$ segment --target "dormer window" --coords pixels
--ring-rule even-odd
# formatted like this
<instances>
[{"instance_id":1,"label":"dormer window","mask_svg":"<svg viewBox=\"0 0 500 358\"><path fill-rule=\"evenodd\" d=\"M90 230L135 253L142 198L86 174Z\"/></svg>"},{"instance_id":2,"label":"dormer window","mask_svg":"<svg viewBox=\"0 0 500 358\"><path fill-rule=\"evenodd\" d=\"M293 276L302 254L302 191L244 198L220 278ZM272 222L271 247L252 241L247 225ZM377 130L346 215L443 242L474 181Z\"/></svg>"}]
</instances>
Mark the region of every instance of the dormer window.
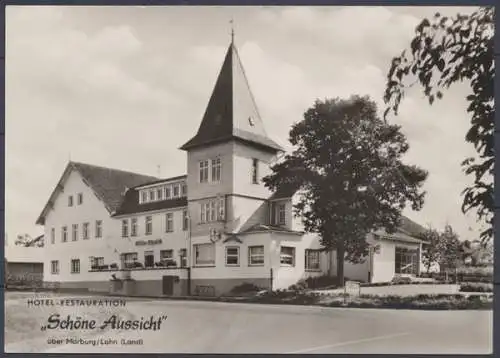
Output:
<instances>
[{"instance_id":1,"label":"dormer window","mask_svg":"<svg viewBox=\"0 0 500 358\"><path fill-rule=\"evenodd\" d=\"M142 203L146 203L147 201L147 193L146 191L142 191L141 194L141 201Z\"/></svg>"},{"instance_id":2,"label":"dormer window","mask_svg":"<svg viewBox=\"0 0 500 358\"><path fill-rule=\"evenodd\" d=\"M183 196L187 196L187 185L186 183L182 183L181 187L182 195Z\"/></svg>"},{"instance_id":3,"label":"dormer window","mask_svg":"<svg viewBox=\"0 0 500 358\"><path fill-rule=\"evenodd\" d=\"M165 188L165 194L166 192L165 196L167 200L170 199L171 199L172 192L171 187L171 185L167 185Z\"/></svg>"},{"instance_id":4,"label":"dormer window","mask_svg":"<svg viewBox=\"0 0 500 358\"><path fill-rule=\"evenodd\" d=\"M163 190L162 188L158 188L157 191L157 195L156 193L157 199L158 200L163 200Z\"/></svg>"},{"instance_id":5,"label":"dormer window","mask_svg":"<svg viewBox=\"0 0 500 358\"><path fill-rule=\"evenodd\" d=\"M276 202L271 204L271 225L282 226L286 225L286 204L284 203L276 203Z\"/></svg>"},{"instance_id":6,"label":"dormer window","mask_svg":"<svg viewBox=\"0 0 500 358\"><path fill-rule=\"evenodd\" d=\"M150 190L149 193L149 199L150 201L154 201L155 199L155 190Z\"/></svg>"},{"instance_id":7,"label":"dormer window","mask_svg":"<svg viewBox=\"0 0 500 358\"><path fill-rule=\"evenodd\" d=\"M173 189L173 196L174 198L178 198L180 193L180 191L179 184L174 184Z\"/></svg>"}]
</instances>

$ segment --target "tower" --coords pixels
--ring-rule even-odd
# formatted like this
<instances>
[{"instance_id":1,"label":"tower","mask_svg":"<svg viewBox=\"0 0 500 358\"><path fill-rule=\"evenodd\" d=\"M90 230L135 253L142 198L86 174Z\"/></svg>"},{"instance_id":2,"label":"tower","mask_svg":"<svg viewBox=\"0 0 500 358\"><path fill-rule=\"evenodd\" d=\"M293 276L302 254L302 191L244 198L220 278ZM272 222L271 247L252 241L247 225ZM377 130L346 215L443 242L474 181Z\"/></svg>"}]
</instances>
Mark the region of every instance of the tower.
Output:
<instances>
[{"instance_id":1,"label":"tower","mask_svg":"<svg viewBox=\"0 0 500 358\"><path fill-rule=\"evenodd\" d=\"M197 133L179 149L187 151L188 195L189 208L194 236L206 235L209 230L217 229L225 232L233 233L245 227L246 223L252 218L270 195L261 180L268 173L269 164L282 148L268 137L251 91L236 47L232 38Z\"/></svg>"}]
</instances>

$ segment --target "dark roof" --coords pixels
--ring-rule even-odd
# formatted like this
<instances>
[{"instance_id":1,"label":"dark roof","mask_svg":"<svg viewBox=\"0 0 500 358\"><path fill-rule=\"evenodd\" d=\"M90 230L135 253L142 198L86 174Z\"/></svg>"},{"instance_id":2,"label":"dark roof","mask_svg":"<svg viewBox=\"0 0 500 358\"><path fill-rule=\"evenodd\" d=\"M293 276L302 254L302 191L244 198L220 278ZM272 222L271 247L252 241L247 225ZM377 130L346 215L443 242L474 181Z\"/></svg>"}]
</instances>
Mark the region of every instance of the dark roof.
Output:
<instances>
[{"instance_id":1,"label":"dark roof","mask_svg":"<svg viewBox=\"0 0 500 358\"><path fill-rule=\"evenodd\" d=\"M401 216L401 220L399 229L409 235L416 237L420 237L426 230L424 227L405 216Z\"/></svg>"},{"instance_id":2,"label":"dark roof","mask_svg":"<svg viewBox=\"0 0 500 358\"><path fill-rule=\"evenodd\" d=\"M280 146L268 137L251 91L242 65L235 46L232 42L228 49L208 104L200 125L197 134L180 148L186 150L201 146L234 140L240 140L274 152L283 150Z\"/></svg>"},{"instance_id":3,"label":"dark roof","mask_svg":"<svg viewBox=\"0 0 500 358\"><path fill-rule=\"evenodd\" d=\"M122 202L124 193L126 189L153 182L160 180L158 178L121 170L80 163L73 162L73 167L78 171L109 209L112 212L119 208Z\"/></svg>"},{"instance_id":4,"label":"dark roof","mask_svg":"<svg viewBox=\"0 0 500 358\"><path fill-rule=\"evenodd\" d=\"M93 190L96 195L104 204L107 210L112 214L121 204L122 200L122 196L127 189L140 185L160 180L159 178L135 173L116 169L76 162L69 162L66 167L64 172L41 213L36 223L43 225L45 220L46 213L63 187L64 182L72 170L76 170L87 184Z\"/></svg>"},{"instance_id":5,"label":"dark roof","mask_svg":"<svg viewBox=\"0 0 500 358\"><path fill-rule=\"evenodd\" d=\"M159 210L166 209L170 209L180 207L187 207L187 198L185 197L178 198L167 200L151 202L139 204L139 190L133 189L128 190L122 203L113 216L117 216L129 214L140 213Z\"/></svg>"},{"instance_id":6,"label":"dark roof","mask_svg":"<svg viewBox=\"0 0 500 358\"><path fill-rule=\"evenodd\" d=\"M187 175L179 175L181 176L177 176L164 179L160 179L155 181L149 182L135 186L135 187L132 188L135 189L150 185L153 185L163 183L167 183L169 182L187 178Z\"/></svg>"}]
</instances>

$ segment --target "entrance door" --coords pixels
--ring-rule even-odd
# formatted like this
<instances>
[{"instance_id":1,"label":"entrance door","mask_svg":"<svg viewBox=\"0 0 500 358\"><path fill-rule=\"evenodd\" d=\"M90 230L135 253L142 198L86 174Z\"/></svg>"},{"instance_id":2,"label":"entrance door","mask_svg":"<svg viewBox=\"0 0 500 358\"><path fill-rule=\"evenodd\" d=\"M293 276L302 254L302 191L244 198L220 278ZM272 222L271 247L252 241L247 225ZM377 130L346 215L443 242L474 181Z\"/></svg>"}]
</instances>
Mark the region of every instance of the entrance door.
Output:
<instances>
[{"instance_id":1,"label":"entrance door","mask_svg":"<svg viewBox=\"0 0 500 358\"><path fill-rule=\"evenodd\" d=\"M145 267L150 267L148 268L154 267L154 252L152 251L146 251L145 254Z\"/></svg>"},{"instance_id":2,"label":"entrance door","mask_svg":"<svg viewBox=\"0 0 500 358\"><path fill-rule=\"evenodd\" d=\"M175 276L163 276L162 279L162 291L163 295L173 295L174 289Z\"/></svg>"}]
</instances>

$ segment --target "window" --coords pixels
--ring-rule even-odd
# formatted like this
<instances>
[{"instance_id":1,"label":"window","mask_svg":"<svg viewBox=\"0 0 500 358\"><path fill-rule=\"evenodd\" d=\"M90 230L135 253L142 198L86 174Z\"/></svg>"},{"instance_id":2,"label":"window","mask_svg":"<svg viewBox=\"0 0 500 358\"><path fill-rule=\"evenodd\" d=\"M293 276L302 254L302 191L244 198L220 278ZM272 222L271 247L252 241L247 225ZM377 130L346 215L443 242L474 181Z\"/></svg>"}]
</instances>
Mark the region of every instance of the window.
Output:
<instances>
[{"instance_id":1,"label":"window","mask_svg":"<svg viewBox=\"0 0 500 358\"><path fill-rule=\"evenodd\" d=\"M226 247L226 266L239 266L239 247Z\"/></svg>"},{"instance_id":2,"label":"window","mask_svg":"<svg viewBox=\"0 0 500 358\"><path fill-rule=\"evenodd\" d=\"M288 247L282 246L281 249L280 256L280 260L281 266L295 266L295 248L293 247Z\"/></svg>"},{"instance_id":3,"label":"window","mask_svg":"<svg viewBox=\"0 0 500 358\"><path fill-rule=\"evenodd\" d=\"M252 183L254 184L258 184L258 159L254 159L256 158L252 159L252 169L251 173L252 177Z\"/></svg>"},{"instance_id":4,"label":"window","mask_svg":"<svg viewBox=\"0 0 500 358\"><path fill-rule=\"evenodd\" d=\"M216 201L212 200L209 202L210 206L210 210L209 208L210 216L209 221L213 222L216 221L217 216L216 205Z\"/></svg>"},{"instance_id":5,"label":"window","mask_svg":"<svg viewBox=\"0 0 500 358\"><path fill-rule=\"evenodd\" d=\"M59 261L55 260L53 261L51 261L51 274L59 274Z\"/></svg>"},{"instance_id":6,"label":"window","mask_svg":"<svg viewBox=\"0 0 500 358\"><path fill-rule=\"evenodd\" d=\"M78 259L72 259L71 262L71 274L80 273L80 260Z\"/></svg>"},{"instance_id":7,"label":"window","mask_svg":"<svg viewBox=\"0 0 500 358\"><path fill-rule=\"evenodd\" d=\"M160 253L160 260L172 260L173 258L173 250L169 249L170 250L161 250Z\"/></svg>"},{"instance_id":8,"label":"window","mask_svg":"<svg viewBox=\"0 0 500 358\"><path fill-rule=\"evenodd\" d=\"M180 195L180 189L179 184L174 184L173 187L173 196L174 198L178 198Z\"/></svg>"},{"instance_id":9,"label":"window","mask_svg":"<svg viewBox=\"0 0 500 358\"><path fill-rule=\"evenodd\" d=\"M51 244L55 244L55 229L53 228L51 228Z\"/></svg>"},{"instance_id":10,"label":"window","mask_svg":"<svg viewBox=\"0 0 500 358\"><path fill-rule=\"evenodd\" d=\"M211 163L212 167L211 169L212 179L211 177L212 182L220 182L221 178L221 159L219 158L215 158L217 159L212 159Z\"/></svg>"},{"instance_id":11,"label":"window","mask_svg":"<svg viewBox=\"0 0 500 358\"><path fill-rule=\"evenodd\" d=\"M224 220L225 212L225 197L220 197L222 198L210 200L204 203L201 203L201 222L204 223L209 222L213 222L219 220Z\"/></svg>"},{"instance_id":12,"label":"window","mask_svg":"<svg viewBox=\"0 0 500 358\"><path fill-rule=\"evenodd\" d=\"M77 241L78 237L78 224L73 224L72 227L72 241Z\"/></svg>"},{"instance_id":13,"label":"window","mask_svg":"<svg viewBox=\"0 0 500 358\"><path fill-rule=\"evenodd\" d=\"M95 237L98 238L102 238L102 222L101 220L97 220L95 223Z\"/></svg>"},{"instance_id":14,"label":"window","mask_svg":"<svg viewBox=\"0 0 500 358\"><path fill-rule=\"evenodd\" d=\"M144 256L144 266L147 267L154 267L154 252L152 251L145 251Z\"/></svg>"},{"instance_id":15,"label":"window","mask_svg":"<svg viewBox=\"0 0 500 358\"><path fill-rule=\"evenodd\" d=\"M320 270L320 251L318 250L312 250L306 249L305 252L305 269L308 270Z\"/></svg>"},{"instance_id":16,"label":"window","mask_svg":"<svg viewBox=\"0 0 500 358\"><path fill-rule=\"evenodd\" d=\"M285 208L286 208L285 204L278 204L277 207L277 224L280 225L285 225L286 223L286 213Z\"/></svg>"},{"instance_id":17,"label":"window","mask_svg":"<svg viewBox=\"0 0 500 358\"><path fill-rule=\"evenodd\" d=\"M200 183L204 183L208 182L209 164L208 160L204 160L199 162L199 179Z\"/></svg>"},{"instance_id":18,"label":"window","mask_svg":"<svg viewBox=\"0 0 500 358\"><path fill-rule=\"evenodd\" d=\"M182 183L181 187L182 195L183 196L187 196L187 185L186 183Z\"/></svg>"},{"instance_id":19,"label":"window","mask_svg":"<svg viewBox=\"0 0 500 358\"><path fill-rule=\"evenodd\" d=\"M218 200L218 219L221 220L225 220L225 197L220 197Z\"/></svg>"},{"instance_id":20,"label":"window","mask_svg":"<svg viewBox=\"0 0 500 358\"><path fill-rule=\"evenodd\" d=\"M173 214L174 213L166 213L165 219L166 217L166 222L165 231L168 232L172 232L174 231Z\"/></svg>"},{"instance_id":21,"label":"window","mask_svg":"<svg viewBox=\"0 0 500 358\"><path fill-rule=\"evenodd\" d=\"M62 227L62 229L61 238L62 242L67 242L68 240L68 236L67 238L68 233L67 226L66 226Z\"/></svg>"},{"instance_id":22,"label":"window","mask_svg":"<svg viewBox=\"0 0 500 358\"><path fill-rule=\"evenodd\" d=\"M82 193L78 193L77 200L78 205L82 205L83 201L83 195Z\"/></svg>"},{"instance_id":23,"label":"window","mask_svg":"<svg viewBox=\"0 0 500 358\"><path fill-rule=\"evenodd\" d=\"M133 237L137 236L137 218L132 218L131 221L131 236L133 236Z\"/></svg>"},{"instance_id":24,"label":"window","mask_svg":"<svg viewBox=\"0 0 500 358\"><path fill-rule=\"evenodd\" d=\"M171 185L169 185L165 187L165 198L167 199L171 199Z\"/></svg>"},{"instance_id":25,"label":"window","mask_svg":"<svg viewBox=\"0 0 500 358\"><path fill-rule=\"evenodd\" d=\"M150 201L154 201L155 199L155 190L153 189L154 190L150 190L149 193L149 199Z\"/></svg>"},{"instance_id":26,"label":"window","mask_svg":"<svg viewBox=\"0 0 500 358\"><path fill-rule=\"evenodd\" d=\"M180 266L183 267L187 267L187 250L185 249L180 249Z\"/></svg>"},{"instance_id":27,"label":"window","mask_svg":"<svg viewBox=\"0 0 500 358\"><path fill-rule=\"evenodd\" d=\"M200 220L202 224L203 223L207 222L207 207L205 203L201 203L201 216Z\"/></svg>"},{"instance_id":28,"label":"window","mask_svg":"<svg viewBox=\"0 0 500 358\"><path fill-rule=\"evenodd\" d=\"M135 263L138 259L138 254L136 253L125 253L121 255L122 265L122 267L127 268L133 267Z\"/></svg>"},{"instance_id":29,"label":"window","mask_svg":"<svg viewBox=\"0 0 500 358\"><path fill-rule=\"evenodd\" d=\"M411 274L415 275L418 274L418 251L400 247L395 247L395 274Z\"/></svg>"},{"instance_id":30,"label":"window","mask_svg":"<svg viewBox=\"0 0 500 358\"><path fill-rule=\"evenodd\" d=\"M163 190L162 188L158 188L157 190L157 194L156 195L158 200L163 200Z\"/></svg>"},{"instance_id":31,"label":"window","mask_svg":"<svg viewBox=\"0 0 500 358\"><path fill-rule=\"evenodd\" d=\"M125 220L122 220L122 237L124 237L124 238L129 236L129 224L127 219L123 219Z\"/></svg>"},{"instance_id":32,"label":"window","mask_svg":"<svg viewBox=\"0 0 500 358\"><path fill-rule=\"evenodd\" d=\"M147 202L147 193L146 191L142 191L141 194L141 203L143 203Z\"/></svg>"},{"instance_id":33,"label":"window","mask_svg":"<svg viewBox=\"0 0 500 358\"><path fill-rule=\"evenodd\" d=\"M153 230L152 220L152 216L146 216L145 221L145 234L147 235L151 235Z\"/></svg>"},{"instance_id":34,"label":"window","mask_svg":"<svg viewBox=\"0 0 500 358\"><path fill-rule=\"evenodd\" d=\"M188 230L189 224L189 219L188 212L187 210L183 210L183 230L186 231Z\"/></svg>"},{"instance_id":35,"label":"window","mask_svg":"<svg viewBox=\"0 0 500 358\"><path fill-rule=\"evenodd\" d=\"M248 262L249 266L263 266L264 264L264 246L250 246L249 249L249 260Z\"/></svg>"},{"instance_id":36,"label":"window","mask_svg":"<svg viewBox=\"0 0 500 358\"><path fill-rule=\"evenodd\" d=\"M90 266L91 270L95 270L102 266L104 266L104 257L90 257Z\"/></svg>"},{"instance_id":37,"label":"window","mask_svg":"<svg viewBox=\"0 0 500 358\"><path fill-rule=\"evenodd\" d=\"M89 239L89 223L83 223L82 226L82 238L85 239Z\"/></svg>"},{"instance_id":38,"label":"window","mask_svg":"<svg viewBox=\"0 0 500 358\"><path fill-rule=\"evenodd\" d=\"M68 196L68 205L69 207L73 206L73 196Z\"/></svg>"},{"instance_id":39,"label":"window","mask_svg":"<svg viewBox=\"0 0 500 358\"><path fill-rule=\"evenodd\" d=\"M193 245L194 247L195 261L195 265L203 266L214 265L215 265L215 245L210 243L206 243L208 244L201 244Z\"/></svg>"}]
</instances>

